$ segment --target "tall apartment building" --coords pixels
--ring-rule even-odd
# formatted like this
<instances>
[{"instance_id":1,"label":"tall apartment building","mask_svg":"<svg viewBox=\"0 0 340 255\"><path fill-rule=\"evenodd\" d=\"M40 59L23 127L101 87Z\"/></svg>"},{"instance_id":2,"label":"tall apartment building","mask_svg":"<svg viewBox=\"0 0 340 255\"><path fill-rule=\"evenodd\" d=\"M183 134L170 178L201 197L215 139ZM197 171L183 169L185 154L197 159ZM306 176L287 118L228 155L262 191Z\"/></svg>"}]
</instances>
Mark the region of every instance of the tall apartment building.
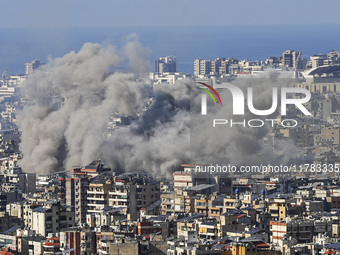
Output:
<instances>
[{"instance_id":1,"label":"tall apartment building","mask_svg":"<svg viewBox=\"0 0 340 255\"><path fill-rule=\"evenodd\" d=\"M212 194L209 196L197 196L195 199L194 205L194 209L195 213L201 214L202 213L208 216L209 217L216 217L216 218L220 217L220 216L223 211L223 207L224 197L222 196L218 197L217 195Z\"/></svg>"},{"instance_id":2,"label":"tall apartment building","mask_svg":"<svg viewBox=\"0 0 340 255\"><path fill-rule=\"evenodd\" d=\"M102 211L108 204L108 194L112 187L112 174L111 172L107 172L98 176L92 180L90 182L88 186L87 193L88 208L87 213L93 213L102 212Z\"/></svg>"},{"instance_id":3,"label":"tall apartment building","mask_svg":"<svg viewBox=\"0 0 340 255\"><path fill-rule=\"evenodd\" d=\"M169 56L165 57L161 57L159 60L155 60L155 72L158 73L164 73L177 72L177 59L174 57Z\"/></svg>"},{"instance_id":4,"label":"tall apartment building","mask_svg":"<svg viewBox=\"0 0 340 255\"><path fill-rule=\"evenodd\" d=\"M297 68L298 70L302 70L306 69L307 61L307 59L301 57L298 59L299 54L300 54L301 56L302 52L297 52L293 50L286 50L282 55L282 63L283 67L288 68L293 68L297 64ZM296 64L297 59L299 60L298 61Z\"/></svg>"},{"instance_id":5,"label":"tall apartment building","mask_svg":"<svg viewBox=\"0 0 340 255\"><path fill-rule=\"evenodd\" d=\"M75 223L76 225L80 225L82 223L86 223L86 215L88 207L87 206L88 201L87 198L87 191L89 182L89 178L85 176L72 176L74 177L65 178L66 184L65 183L66 191L66 204L72 206L74 206L75 210Z\"/></svg>"},{"instance_id":6,"label":"tall apartment building","mask_svg":"<svg viewBox=\"0 0 340 255\"><path fill-rule=\"evenodd\" d=\"M161 195L162 201L162 206L161 210L162 214L167 215L169 215L177 213L193 213L194 211L194 202L195 200L193 196L194 196L194 191L192 190L179 189L175 191L177 192L165 193Z\"/></svg>"},{"instance_id":7,"label":"tall apartment building","mask_svg":"<svg viewBox=\"0 0 340 255\"><path fill-rule=\"evenodd\" d=\"M226 59L224 58L218 58L213 61L211 61L211 73L216 74L226 74Z\"/></svg>"},{"instance_id":8,"label":"tall apartment building","mask_svg":"<svg viewBox=\"0 0 340 255\"><path fill-rule=\"evenodd\" d=\"M282 63L284 67L290 67L290 68L294 66L294 60L296 56L296 52L292 50L285 50L287 51L283 52L282 57Z\"/></svg>"},{"instance_id":9,"label":"tall apartment building","mask_svg":"<svg viewBox=\"0 0 340 255\"><path fill-rule=\"evenodd\" d=\"M96 254L97 243L96 240L96 232L92 231L89 229L82 228L82 229L71 230L60 232L60 249L63 253L64 254L76 255L77 254ZM99 238L98 241L99 243Z\"/></svg>"},{"instance_id":10,"label":"tall apartment building","mask_svg":"<svg viewBox=\"0 0 340 255\"><path fill-rule=\"evenodd\" d=\"M25 63L25 73L27 76L31 75L34 71L44 64L45 63L43 63L38 60L35 60L29 63Z\"/></svg>"},{"instance_id":11,"label":"tall apartment building","mask_svg":"<svg viewBox=\"0 0 340 255\"><path fill-rule=\"evenodd\" d=\"M61 203L54 201L49 202L45 202L41 204L28 204L24 206L24 217L25 227L35 230L37 234L45 236L49 233L56 233L63 229L66 229L74 226L74 211L69 207L65 207L59 204Z\"/></svg>"},{"instance_id":12,"label":"tall apartment building","mask_svg":"<svg viewBox=\"0 0 340 255\"><path fill-rule=\"evenodd\" d=\"M3 173L4 179L4 183L11 184L16 187L20 189L22 193L32 193L36 192L36 174L34 173L23 173L21 168L19 167L13 167L6 170L4 170L4 175Z\"/></svg>"},{"instance_id":13,"label":"tall apartment building","mask_svg":"<svg viewBox=\"0 0 340 255\"><path fill-rule=\"evenodd\" d=\"M211 73L211 61L209 60L204 60L200 58L194 61L194 74L195 76L202 75L206 75Z\"/></svg>"},{"instance_id":14,"label":"tall apartment building","mask_svg":"<svg viewBox=\"0 0 340 255\"><path fill-rule=\"evenodd\" d=\"M192 187L195 185L195 173L192 169L185 171L181 171L175 172L173 173L174 181L174 188L177 189Z\"/></svg>"},{"instance_id":15,"label":"tall apartment building","mask_svg":"<svg viewBox=\"0 0 340 255\"><path fill-rule=\"evenodd\" d=\"M109 193L109 206L116 208L120 208L124 207L127 213L131 215L131 217L136 217L138 210L139 212L142 208L146 208L158 201L160 198L160 190L158 185L150 183L139 183L141 184L135 183L126 184L114 185Z\"/></svg>"},{"instance_id":16,"label":"tall apartment building","mask_svg":"<svg viewBox=\"0 0 340 255\"><path fill-rule=\"evenodd\" d=\"M109 192L109 206L116 208L122 208L120 207L126 208L125 210L126 214L128 212L135 212L135 209L132 208L136 205L136 197L134 194L136 193L135 188L134 186L131 186L127 184L119 183L121 184L116 184L112 186L112 188Z\"/></svg>"},{"instance_id":17,"label":"tall apartment building","mask_svg":"<svg viewBox=\"0 0 340 255\"><path fill-rule=\"evenodd\" d=\"M92 162L84 167L75 167L72 171L72 176L64 178L66 190L66 205L74 206L75 210L75 221L76 225L86 224L86 215L89 208L88 207L89 200L88 199L88 190L91 180L99 179L101 178L97 176L105 175L106 173L110 173L110 169L104 164L102 164L100 160L97 160ZM96 210L93 208L103 207L104 203L101 199L95 197L100 195L95 193L90 193L91 203L91 209ZM58 186L62 187L64 185L59 184ZM92 185L95 185L95 181L94 181ZM63 181L62 179L59 181Z\"/></svg>"},{"instance_id":18,"label":"tall apartment building","mask_svg":"<svg viewBox=\"0 0 340 255\"><path fill-rule=\"evenodd\" d=\"M62 204L66 204L66 181L64 176L60 176L58 179L58 183L56 191L57 193L57 198L61 203Z\"/></svg>"},{"instance_id":19,"label":"tall apartment building","mask_svg":"<svg viewBox=\"0 0 340 255\"><path fill-rule=\"evenodd\" d=\"M207 195L212 193L215 188L215 184L200 184L201 177L197 175L194 179L194 175L188 175L188 173L192 173L190 170L191 165L184 164L186 170L185 175L180 175L184 172L175 172L174 177L177 183L184 183L184 186L175 187L175 191L173 192L163 193L161 196L161 208L162 214L166 214L169 215L179 213L195 213L195 200L197 195ZM191 186L195 183L199 185ZM209 208L214 210L211 205ZM210 180L205 178L204 181ZM220 211L220 208L215 210Z\"/></svg>"}]
</instances>

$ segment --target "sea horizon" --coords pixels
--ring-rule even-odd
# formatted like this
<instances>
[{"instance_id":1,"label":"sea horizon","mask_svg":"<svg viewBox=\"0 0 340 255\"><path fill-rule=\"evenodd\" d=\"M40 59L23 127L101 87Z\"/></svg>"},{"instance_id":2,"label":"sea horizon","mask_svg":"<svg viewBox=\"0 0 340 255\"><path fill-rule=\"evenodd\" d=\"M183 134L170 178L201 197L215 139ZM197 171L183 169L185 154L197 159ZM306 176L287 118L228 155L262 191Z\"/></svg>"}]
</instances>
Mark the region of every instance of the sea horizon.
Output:
<instances>
[{"instance_id":1,"label":"sea horizon","mask_svg":"<svg viewBox=\"0 0 340 255\"><path fill-rule=\"evenodd\" d=\"M286 49L302 51L302 57L308 58L312 55L328 53L332 50L340 50L338 42L340 38L339 26L335 24L319 24L309 25L231 25L209 26L129 26L95 27L25 28L0 28L1 43L0 48L0 73L4 73L6 68L8 76L25 72L24 63L37 59L45 63L50 57L54 58L61 57L71 51L78 51L85 42L99 43L104 45L111 44L120 49L132 34L136 35L140 43L151 50L149 61L150 71L153 71L153 62L160 57L167 56L176 57L178 62L178 71L193 74L194 60L200 58L213 60L218 57L234 57L240 60L246 59L253 60L264 60L272 56L279 57Z\"/></svg>"}]
</instances>

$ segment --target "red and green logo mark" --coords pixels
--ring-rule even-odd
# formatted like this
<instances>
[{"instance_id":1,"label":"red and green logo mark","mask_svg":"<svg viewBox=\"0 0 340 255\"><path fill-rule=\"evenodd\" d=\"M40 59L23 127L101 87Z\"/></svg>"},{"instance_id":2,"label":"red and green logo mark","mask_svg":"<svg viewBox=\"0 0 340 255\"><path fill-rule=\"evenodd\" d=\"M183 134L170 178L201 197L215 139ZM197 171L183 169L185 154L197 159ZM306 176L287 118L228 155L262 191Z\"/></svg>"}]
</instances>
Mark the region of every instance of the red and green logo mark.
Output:
<instances>
[{"instance_id":1,"label":"red and green logo mark","mask_svg":"<svg viewBox=\"0 0 340 255\"><path fill-rule=\"evenodd\" d=\"M222 102L220 97L218 93L213 87L202 82L198 82L198 84L200 84L206 87L209 88L207 89L203 88L198 88L200 89L208 94L213 100L215 104L216 106L217 104L217 103L214 96L215 95L218 99L221 106L222 106ZM214 94L214 95L212 94L208 89L210 89Z\"/></svg>"}]
</instances>

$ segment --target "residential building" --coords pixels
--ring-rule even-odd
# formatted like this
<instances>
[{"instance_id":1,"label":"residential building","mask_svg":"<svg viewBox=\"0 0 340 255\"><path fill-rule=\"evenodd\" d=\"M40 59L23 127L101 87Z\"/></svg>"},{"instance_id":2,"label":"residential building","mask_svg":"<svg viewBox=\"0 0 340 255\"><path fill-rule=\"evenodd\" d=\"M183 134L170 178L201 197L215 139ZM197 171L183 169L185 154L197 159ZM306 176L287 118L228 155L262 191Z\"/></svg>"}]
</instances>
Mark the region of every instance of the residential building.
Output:
<instances>
[{"instance_id":1,"label":"residential building","mask_svg":"<svg viewBox=\"0 0 340 255\"><path fill-rule=\"evenodd\" d=\"M204 60L200 58L198 59L196 59L194 63L194 75L196 76L203 75L207 75L211 73L211 61L209 60Z\"/></svg>"},{"instance_id":2,"label":"residential building","mask_svg":"<svg viewBox=\"0 0 340 255\"><path fill-rule=\"evenodd\" d=\"M176 73L177 71L177 59L174 57L168 56L166 57L161 57L159 60L155 60L155 73Z\"/></svg>"},{"instance_id":3,"label":"residential building","mask_svg":"<svg viewBox=\"0 0 340 255\"><path fill-rule=\"evenodd\" d=\"M41 66L44 64L45 63L43 63L38 60L35 60L29 63L25 63L25 72L26 76L29 76L30 75Z\"/></svg>"},{"instance_id":4,"label":"residential building","mask_svg":"<svg viewBox=\"0 0 340 255\"><path fill-rule=\"evenodd\" d=\"M68 205L74 207L75 211L75 224L78 225L85 224L86 222L86 214L88 209L87 204L88 204L87 193L88 186L89 182L89 178L85 176L81 175L74 175L74 177L69 177L65 178L66 196L66 205Z\"/></svg>"}]
</instances>

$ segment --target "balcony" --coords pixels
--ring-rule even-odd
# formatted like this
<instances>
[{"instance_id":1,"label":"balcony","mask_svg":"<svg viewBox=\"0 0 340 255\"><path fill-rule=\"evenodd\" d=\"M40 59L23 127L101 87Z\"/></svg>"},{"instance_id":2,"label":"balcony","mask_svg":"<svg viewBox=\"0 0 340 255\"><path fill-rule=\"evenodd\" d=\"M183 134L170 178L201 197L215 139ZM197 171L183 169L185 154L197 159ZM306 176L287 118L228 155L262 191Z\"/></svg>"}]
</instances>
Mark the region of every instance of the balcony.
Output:
<instances>
[{"instance_id":1,"label":"balcony","mask_svg":"<svg viewBox=\"0 0 340 255\"><path fill-rule=\"evenodd\" d=\"M88 208L92 207L93 208L94 207L103 208L107 205L103 203L101 204L97 203L99 204L93 203L89 203L88 206Z\"/></svg>"},{"instance_id":2,"label":"balcony","mask_svg":"<svg viewBox=\"0 0 340 255\"><path fill-rule=\"evenodd\" d=\"M129 203L129 200L125 199L109 199L109 204L113 204L122 203L126 204Z\"/></svg>"},{"instance_id":3,"label":"balcony","mask_svg":"<svg viewBox=\"0 0 340 255\"><path fill-rule=\"evenodd\" d=\"M109 191L109 195L126 195L129 193L123 190L122 191L118 190L119 191Z\"/></svg>"},{"instance_id":4,"label":"balcony","mask_svg":"<svg viewBox=\"0 0 340 255\"><path fill-rule=\"evenodd\" d=\"M106 201L106 199L105 198L97 197L89 197L86 199L91 200L102 201Z\"/></svg>"},{"instance_id":5,"label":"balcony","mask_svg":"<svg viewBox=\"0 0 340 255\"><path fill-rule=\"evenodd\" d=\"M94 190L94 191L87 190L87 194L104 194L104 191L103 190L99 191Z\"/></svg>"}]
</instances>

